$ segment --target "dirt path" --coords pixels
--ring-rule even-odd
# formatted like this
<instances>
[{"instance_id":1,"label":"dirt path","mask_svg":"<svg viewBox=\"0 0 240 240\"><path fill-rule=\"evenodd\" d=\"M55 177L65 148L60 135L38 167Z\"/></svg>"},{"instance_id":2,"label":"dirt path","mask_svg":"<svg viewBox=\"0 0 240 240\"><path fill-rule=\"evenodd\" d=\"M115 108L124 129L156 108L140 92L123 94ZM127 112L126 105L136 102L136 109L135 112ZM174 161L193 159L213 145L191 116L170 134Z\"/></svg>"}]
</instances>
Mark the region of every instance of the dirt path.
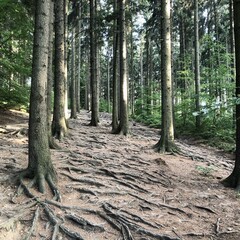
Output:
<instances>
[{"instance_id":1,"label":"dirt path","mask_svg":"<svg viewBox=\"0 0 240 240\"><path fill-rule=\"evenodd\" d=\"M27 166L27 138L24 131L19 132L16 130L27 126L27 117L19 115L13 119L2 116L0 120L0 147L1 151L0 162L0 240L45 239L56 239L113 240L124 239L129 240L166 239L221 239L236 240L240 239L240 219L239 200L234 191L222 187L219 181L228 175L232 168L231 156L200 144L196 145L189 144L189 140L176 142L184 154L175 156L155 153L151 148L158 140L158 130L149 128L138 124L131 126L131 135L127 137L110 134L110 119L108 114L102 114L100 127L89 127L90 115L86 111L82 111L77 120L70 120L71 129L69 137L58 143L63 148L59 150L52 150L52 159L58 174L58 184L62 197L61 203L51 200L52 195L49 191L44 195L39 194L35 189L31 189L31 193L37 198L31 199L24 194L16 195L17 187L13 180L14 174Z\"/></svg>"}]
</instances>

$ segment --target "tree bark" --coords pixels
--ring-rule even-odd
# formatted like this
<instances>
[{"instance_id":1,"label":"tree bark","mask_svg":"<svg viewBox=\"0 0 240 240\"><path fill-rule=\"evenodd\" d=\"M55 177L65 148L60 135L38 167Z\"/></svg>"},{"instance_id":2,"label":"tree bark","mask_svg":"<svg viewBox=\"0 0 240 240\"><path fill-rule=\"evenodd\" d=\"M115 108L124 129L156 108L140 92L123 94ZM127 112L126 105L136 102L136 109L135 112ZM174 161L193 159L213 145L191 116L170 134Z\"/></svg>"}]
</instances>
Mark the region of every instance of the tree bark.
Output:
<instances>
[{"instance_id":1,"label":"tree bark","mask_svg":"<svg viewBox=\"0 0 240 240\"><path fill-rule=\"evenodd\" d=\"M71 93L70 92L71 100L71 114L70 118L76 119L77 117L77 108L76 91L76 70L75 72L76 67L75 62L76 57L75 36L75 27L73 23L72 30L72 40L71 57L72 61L71 68L71 89L70 87Z\"/></svg>"},{"instance_id":2,"label":"tree bark","mask_svg":"<svg viewBox=\"0 0 240 240\"><path fill-rule=\"evenodd\" d=\"M126 30L125 9L125 0L120 0L119 3L119 18L120 34L119 38L120 44L120 52L119 50L120 56L120 107L120 115L119 132L120 134L127 135L129 130L128 121L128 82L127 75L128 77L127 70L127 53L126 34Z\"/></svg>"},{"instance_id":3,"label":"tree bark","mask_svg":"<svg viewBox=\"0 0 240 240\"><path fill-rule=\"evenodd\" d=\"M161 63L162 71L162 124L161 137L159 142L157 145L159 151L163 153L167 151L168 152L172 152L174 149L174 137L173 118L173 114L172 91L172 81L171 58L171 29L170 0L162 0L162 29L162 43L161 41L162 55Z\"/></svg>"},{"instance_id":4,"label":"tree bark","mask_svg":"<svg viewBox=\"0 0 240 240\"><path fill-rule=\"evenodd\" d=\"M90 0L90 72L91 92L91 120L90 125L93 126L98 126L99 122L99 104L98 99L99 101L98 94L98 88L97 67L97 59L96 32L96 28L95 30L96 22L96 7L95 0Z\"/></svg>"},{"instance_id":5,"label":"tree bark","mask_svg":"<svg viewBox=\"0 0 240 240\"><path fill-rule=\"evenodd\" d=\"M77 36L78 42L78 58L77 65L78 65L77 69L78 72L77 77L78 75L77 81L76 92L77 110L78 114L80 112L81 106L80 100L81 94L81 63L82 59L81 48L81 43L82 19L81 20L82 16L81 15L82 7L80 3L78 6L79 15L78 16L78 38Z\"/></svg>"},{"instance_id":6,"label":"tree bark","mask_svg":"<svg viewBox=\"0 0 240 240\"><path fill-rule=\"evenodd\" d=\"M50 6L50 0L37 0L36 3L35 24L33 56L32 77L31 89L30 104L29 131L29 159L28 168L22 173L21 177L29 177L34 179L33 183L37 185L40 192L44 193L45 187L45 178L52 187L53 180L56 180L56 175L51 160L48 137L48 129L47 106L46 92L48 68L49 37L49 17L51 13L49 12Z\"/></svg>"},{"instance_id":7,"label":"tree bark","mask_svg":"<svg viewBox=\"0 0 240 240\"><path fill-rule=\"evenodd\" d=\"M222 182L226 187L230 187L234 188L238 191L240 191L240 106L238 103L236 106L236 148L235 165L233 170L231 174L225 179ZM240 2L239 0L235 0L233 1L234 21L234 27L235 45L235 49L236 69L236 97L239 98L240 96Z\"/></svg>"},{"instance_id":8,"label":"tree bark","mask_svg":"<svg viewBox=\"0 0 240 240\"><path fill-rule=\"evenodd\" d=\"M55 67L54 96L54 105L53 122L52 127L53 125L53 135L58 139L62 139L67 133L67 127L65 115L65 96L66 92L65 91L66 86L65 69L66 71L65 64L65 46L64 39L65 41L64 33L65 35L64 24L64 0L55 1L55 9L54 7L55 15Z\"/></svg>"},{"instance_id":9,"label":"tree bark","mask_svg":"<svg viewBox=\"0 0 240 240\"><path fill-rule=\"evenodd\" d=\"M119 90L118 85L118 78L117 73L118 71L117 64L119 45L119 36L118 32L119 26L118 21L119 23L119 19L114 19L114 23L113 27L114 31L113 42L113 74L112 72L113 78L113 88L112 95L113 99L112 116L112 133L117 133L118 129L118 118L119 120L118 111L119 110L118 107L119 107L118 100L118 94ZM117 7L118 6L116 0L114 0L114 10L115 12L118 10Z\"/></svg>"},{"instance_id":10,"label":"tree bark","mask_svg":"<svg viewBox=\"0 0 240 240\"><path fill-rule=\"evenodd\" d=\"M48 128L49 144L50 148L55 149L60 147L56 144L52 135L52 100L53 80L53 35L54 15L53 12L54 6L54 2L51 0L50 1L50 13L49 34L49 43L48 62L48 72L47 91L47 102Z\"/></svg>"},{"instance_id":11,"label":"tree bark","mask_svg":"<svg viewBox=\"0 0 240 240\"><path fill-rule=\"evenodd\" d=\"M196 129L199 129L201 123L200 116L200 76L200 68L199 51L200 53L199 46L199 28L198 23L199 25L198 14L198 0L194 0L194 21L195 39L195 92L196 98L195 102L196 112L198 113L196 117Z\"/></svg>"}]
</instances>

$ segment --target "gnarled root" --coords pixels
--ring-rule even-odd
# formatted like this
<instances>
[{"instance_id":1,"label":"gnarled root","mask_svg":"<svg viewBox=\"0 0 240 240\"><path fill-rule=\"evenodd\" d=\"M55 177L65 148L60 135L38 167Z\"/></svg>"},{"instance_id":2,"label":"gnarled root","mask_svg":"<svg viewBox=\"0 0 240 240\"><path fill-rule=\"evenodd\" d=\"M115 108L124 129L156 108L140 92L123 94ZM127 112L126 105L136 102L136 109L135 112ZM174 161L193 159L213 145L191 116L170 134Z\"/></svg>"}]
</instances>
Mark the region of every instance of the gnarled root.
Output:
<instances>
[{"instance_id":1,"label":"gnarled root","mask_svg":"<svg viewBox=\"0 0 240 240\"><path fill-rule=\"evenodd\" d=\"M45 183L46 181L48 185L53 193L55 202L56 201L61 201L61 197L60 193L55 184L53 180L54 177L55 179L55 175L50 173L45 174L45 175L41 173L37 174L34 175L29 169L27 169L20 173L19 180L19 187L17 193L19 195L23 192L29 197L33 198L34 197L32 193L30 192L29 188L35 187L36 185L40 193L45 193ZM25 178L32 178L31 182L26 186L23 182L24 177Z\"/></svg>"}]
</instances>

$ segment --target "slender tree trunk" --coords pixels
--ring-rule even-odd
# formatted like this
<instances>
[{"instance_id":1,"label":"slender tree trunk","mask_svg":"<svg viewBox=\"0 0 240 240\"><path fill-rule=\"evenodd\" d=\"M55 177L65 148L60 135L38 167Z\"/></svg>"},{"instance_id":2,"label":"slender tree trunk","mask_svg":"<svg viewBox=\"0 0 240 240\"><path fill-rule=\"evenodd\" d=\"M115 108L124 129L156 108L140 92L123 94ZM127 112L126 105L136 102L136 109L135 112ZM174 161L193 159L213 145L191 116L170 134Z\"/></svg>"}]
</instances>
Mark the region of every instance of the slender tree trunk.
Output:
<instances>
[{"instance_id":1,"label":"slender tree trunk","mask_svg":"<svg viewBox=\"0 0 240 240\"><path fill-rule=\"evenodd\" d=\"M71 93L70 92L71 100L71 114L70 118L76 119L77 117L77 111L76 94L76 73L75 68L76 70L75 59L76 54L75 41L75 26L72 26L72 42L71 57L72 61L71 68L71 89L70 87Z\"/></svg>"},{"instance_id":2,"label":"slender tree trunk","mask_svg":"<svg viewBox=\"0 0 240 240\"><path fill-rule=\"evenodd\" d=\"M119 3L119 17L120 35L119 39L120 45L120 52L119 50L120 56L120 107L120 116L119 133L125 135L127 135L129 130L128 121L128 82L127 75L128 77L127 70L127 53L126 34L126 30L125 9L125 0L120 0Z\"/></svg>"},{"instance_id":3,"label":"slender tree trunk","mask_svg":"<svg viewBox=\"0 0 240 240\"><path fill-rule=\"evenodd\" d=\"M112 73L113 77L113 87L112 96L113 100L112 113L112 133L117 133L118 129L118 121L119 117L118 113L119 111L118 106L119 108L118 99L118 95L119 97L118 91L118 75L117 77L118 68L117 59L118 59L119 33L118 34L119 28L119 24L118 22L119 20L114 19L114 23L113 30L114 28L113 43L113 75ZM117 4L115 0L114 2L114 10L116 13L117 9Z\"/></svg>"},{"instance_id":4,"label":"slender tree trunk","mask_svg":"<svg viewBox=\"0 0 240 240\"><path fill-rule=\"evenodd\" d=\"M93 126L98 126L99 121L98 96L98 91L97 72L97 61L96 57L97 57L96 36L96 28L95 30L96 22L96 9L95 0L90 0L90 70L91 93L91 120L90 125Z\"/></svg>"},{"instance_id":5,"label":"slender tree trunk","mask_svg":"<svg viewBox=\"0 0 240 240\"><path fill-rule=\"evenodd\" d=\"M54 88L55 86L54 93L54 102L53 127L53 135L58 139L62 139L67 133L67 127L65 115L65 93L66 86L65 69L66 71L65 64L65 48L64 39L65 41L64 34L65 34L64 27L64 0L55 1L55 75Z\"/></svg>"},{"instance_id":6,"label":"slender tree trunk","mask_svg":"<svg viewBox=\"0 0 240 240\"><path fill-rule=\"evenodd\" d=\"M77 36L78 42L78 63L77 61L78 67L78 72L77 76L78 76L77 80L76 93L77 107L77 111L79 114L81 107L80 99L81 95L81 60L82 56L81 51L81 40L82 22L81 10L82 10L81 4L79 4L79 8L78 25L78 38Z\"/></svg>"},{"instance_id":7,"label":"slender tree trunk","mask_svg":"<svg viewBox=\"0 0 240 240\"><path fill-rule=\"evenodd\" d=\"M140 76L139 80L140 92L141 110L141 113L143 113L144 109L144 88L145 90L144 83L144 69L143 64L144 66L143 61L143 49L144 47L142 42L141 41L140 50ZM146 64L148 64L149 59L148 46L149 43L147 38L147 44L146 42L147 48L147 59ZM147 79L148 77L148 69L147 71Z\"/></svg>"},{"instance_id":8,"label":"slender tree trunk","mask_svg":"<svg viewBox=\"0 0 240 240\"><path fill-rule=\"evenodd\" d=\"M194 21L195 39L195 92L196 98L195 102L196 112L198 112L197 116L196 117L196 128L199 129L201 123L200 116L199 111L200 113L200 66L199 51L200 53L199 46L199 28L198 23L199 25L198 14L198 0L194 0Z\"/></svg>"},{"instance_id":9,"label":"slender tree trunk","mask_svg":"<svg viewBox=\"0 0 240 240\"><path fill-rule=\"evenodd\" d=\"M68 107L68 75L68 55L68 17L68 0L63 0L63 4L64 8L63 12L64 26L64 79L65 77L64 86L64 99L65 97L64 104L64 112L65 116L66 126L68 125L67 119L69 118ZM56 0L55 1L56 3Z\"/></svg>"},{"instance_id":10,"label":"slender tree trunk","mask_svg":"<svg viewBox=\"0 0 240 240\"><path fill-rule=\"evenodd\" d=\"M186 42L185 38L186 36L185 25L185 21L184 14L183 10L181 10L180 17L179 25L180 33L180 51L179 55L180 61L180 71L183 73L180 73L180 85L179 83L181 94L181 102L184 102L186 99L186 61L185 57L186 49ZM184 126L186 123L186 119L188 114L187 111L188 110L185 106L185 103L183 106L182 115L183 122Z\"/></svg>"},{"instance_id":11,"label":"slender tree trunk","mask_svg":"<svg viewBox=\"0 0 240 240\"><path fill-rule=\"evenodd\" d=\"M107 112L111 113L110 112L111 108L110 93L110 58L111 60L110 55L110 50L108 46L107 57Z\"/></svg>"},{"instance_id":12,"label":"slender tree trunk","mask_svg":"<svg viewBox=\"0 0 240 240\"><path fill-rule=\"evenodd\" d=\"M53 72L53 34L54 16L53 12L54 6L54 2L51 0L50 1L50 13L53 13L51 14L50 15L49 34L49 41L48 60L48 72L47 91L47 98L48 124L49 145L52 149L59 148L59 147L54 141L54 139L52 135L52 101L53 81L53 77L54 79Z\"/></svg>"},{"instance_id":13,"label":"slender tree trunk","mask_svg":"<svg viewBox=\"0 0 240 240\"><path fill-rule=\"evenodd\" d=\"M161 44L162 56L161 62L162 72L162 124L161 137L159 142L157 145L159 151L163 153L167 151L167 152L171 152L175 150L174 141L173 113L172 90L172 81L171 58L171 22L170 15L171 17L170 10L170 0L162 0L162 25L161 23L162 31L162 40Z\"/></svg>"},{"instance_id":14,"label":"slender tree trunk","mask_svg":"<svg viewBox=\"0 0 240 240\"><path fill-rule=\"evenodd\" d=\"M235 73L234 68L235 70L235 66L234 49L234 35L233 18L233 0L229 0L229 14L230 26L229 30L230 48L230 53L232 56L231 62L230 65L231 78L231 82L234 83L235 81L234 75ZM236 122L235 123L236 119L235 109L233 107L233 128L235 128ZM234 95L233 97L235 97Z\"/></svg>"}]
</instances>

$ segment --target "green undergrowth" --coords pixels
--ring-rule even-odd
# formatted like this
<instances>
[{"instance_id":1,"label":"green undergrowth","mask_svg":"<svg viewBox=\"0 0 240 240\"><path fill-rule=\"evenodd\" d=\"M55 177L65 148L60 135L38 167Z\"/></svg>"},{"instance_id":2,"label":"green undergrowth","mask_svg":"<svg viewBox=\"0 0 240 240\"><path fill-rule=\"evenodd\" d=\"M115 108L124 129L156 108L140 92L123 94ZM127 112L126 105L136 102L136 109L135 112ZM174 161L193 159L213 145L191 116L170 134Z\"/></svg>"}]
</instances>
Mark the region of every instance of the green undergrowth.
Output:
<instances>
[{"instance_id":1,"label":"green undergrowth","mask_svg":"<svg viewBox=\"0 0 240 240\"><path fill-rule=\"evenodd\" d=\"M233 122L230 116L219 117L214 119L209 118L202 118L200 128L196 129L195 124L195 117L188 118L184 123L182 117L176 116L174 120L175 128L175 138L186 138L194 140L199 141L210 146L215 147L224 151L229 152L235 152L235 129L233 126ZM150 127L156 128L160 129L161 118L160 114L146 114L144 112L136 116L133 116L133 119L138 122L145 124Z\"/></svg>"}]
</instances>

